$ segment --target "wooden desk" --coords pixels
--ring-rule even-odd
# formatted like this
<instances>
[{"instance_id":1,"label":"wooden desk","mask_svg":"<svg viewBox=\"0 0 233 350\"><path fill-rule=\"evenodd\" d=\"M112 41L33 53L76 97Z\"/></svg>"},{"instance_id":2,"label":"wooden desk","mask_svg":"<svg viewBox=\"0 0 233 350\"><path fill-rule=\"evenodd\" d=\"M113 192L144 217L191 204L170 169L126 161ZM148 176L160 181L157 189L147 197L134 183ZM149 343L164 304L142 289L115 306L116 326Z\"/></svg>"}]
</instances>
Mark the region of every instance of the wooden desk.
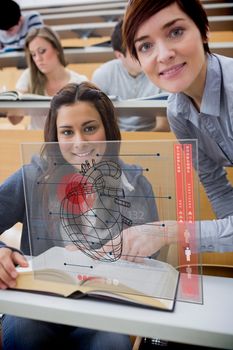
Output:
<instances>
[{"instance_id":1,"label":"wooden desk","mask_svg":"<svg viewBox=\"0 0 233 350\"><path fill-rule=\"evenodd\" d=\"M117 9L123 9L127 6L127 1L118 1L120 2L110 3L96 3L92 4L92 3L84 5L80 4L69 6L65 4L62 5L64 6L54 7L44 8L40 8L39 11L41 15L48 14L55 14L62 13L64 14L70 12L94 11L102 10ZM212 15L216 16L219 15L232 15L233 8L233 4L229 3L221 3L220 1L217 3L204 3L203 6L209 16ZM24 10L24 14L25 13L32 10Z\"/></svg>"},{"instance_id":2,"label":"wooden desk","mask_svg":"<svg viewBox=\"0 0 233 350\"><path fill-rule=\"evenodd\" d=\"M78 48L64 48L64 52L67 63L97 63L102 63L114 58L114 54L112 48L104 47L96 47L92 47ZM26 68L26 64L25 55L23 51L17 52L0 53L0 68L9 67Z\"/></svg>"},{"instance_id":3,"label":"wooden desk","mask_svg":"<svg viewBox=\"0 0 233 350\"><path fill-rule=\"evenodd\" d=\"M105 36L110 38L111 34L113 31L117 22L112 21L110 22L88 23L71 24L55 25L52 26L52 29L57 32L60 38L63 39L71 38L75 38L80 37L78 38L99 37L105 37Z\"/></svg>"},{"instance_id":4,"label":"wooden desk","mask_svg":"<svg viewBox=\"0 0 233 350\"><path fill-rule=\"evenodd\" d=\"M210 29L210 31L231 31L233 27L233 15L228 15L230 16L210 16L208 17Z\"/></svg>"},{"instance_id":5,"label":"wooden desk","mask_svg":"<svg viewBox=\"0 0 233 350\"><path fill-rule=\"evenodd\" d=\"M71 13L57 14L53 14L43 15L42 17L45 23L45 24L49 25L62 24L99 22L114 21L118 20L124 17L125 9L121 9L119 10L110 10L92 11ZM210 31L223 31L232 30L233 26L233 15L216 15L214 16L212 15L208 17L210 27ZM232 8L229 8L231 14Z\"/></svg>"},{"instance_id":6,"label":"wooden desk","mask_svg":"<svg viewBox=\"0 0 233 350\"><path fill-rule=\"evenodd\" d=\"M114 54L111 47L91 46L90 47L80 48L64 48L65 57L67 62L71 64L74 63L78 64L81 63L103 63L110 60L114 58ZM0 53L0 68L9 67L26 68L25 56L23 51L18 52ZM212 51L218 53L225 54L230 57L233 57L233 42L211 42L209 46ZM75 36L75 31L71 30L66 32L67 34L70 33Z\"/></svg>"},{"instance_id":7,"label":"wooden desk","mask_svg":"<svg viewBox=\"0 0 233 350\"><path fill-rule=\"evenodd\" d=\"M224 56L233 57L233 41L231 42L211 42L209 45L211 51L217 54L224 55Z\"/></svg>"},{"instance_id":8,"label":"wooden desk","mask_svg":"<svg viewBox=\"0 0 233 350\"><path fill-rule=\"evenodd\" d=\"M115 105L116 112L118 116L127 116L138 115L149 116L157 114L166 116L166 112L167 100L148 100L146 101L113 101L114 107ZM35 116L35 111L37 110L41 113L46 114L48 110L50 105L50 101L39 101L33 100L35 101L0 101L0 111L3 112L16 113L19 115L30 115L32 112Z\"/></svg>"},{"instance_id":9,"label":"wooden desk","mask_svg":"<svg viewBox=\"0 0 233 350\"><path fill-rule=\"evenodd\" d=\"M112 3L116 3L124 1L127 5L127 0L65 0L67 1L61 0L53 0L49 5L50 8L61 6L61 7L68 6L78 5L78 6L90 4L101 4ZM30 0L23 0L23 4L20 4L22 10L36 10L40 11L40 9L47 8L48 8L48 1L46 0L40 0L38 5Z\"/></svg>"},{"instance_id":10,"label":"wooden desk","mask_svg":"<svg viewBox=\"0 0 233 350\"><path fill-rule=\"evenodd\" d=\"M117 2L99 3L93 3L82 5L83 4L68 6L65 4L62 5L64 6L41 8L39 11L41 15L48 14L53 14L74 12L93 11L100 10L119 9L123 9L126 7L127 3L126 1L115 1ZM24 10L24 13L31 11L31 9L29 10Z\"/></svg>"},{"instance_id":11,"label":"wooden desk","mask_svg":"<svg viewBox=\"0 0 233 350\"><path fill-rule=\"evenodd\" d=\"M222 2L224 3L214 3L208 4L210 3L203 4L203 6L208 16L219 16L232 15L233 13L233 4L231 3L226 3Z\"/></svg>"},{"instance_id":12,"label":"wooden desk","mask_svg":"<svg viewBox=\"0 0 233 350\"><path fill-rule=\"evenodd\" d=\"M43 22L47 25L63 24L82 23L103 22L112 21L117 21L122 18L123 18L125 11L125 9L109 9L111 10L106 10L87 11L83 12L78 11L76 12L56 14L48 14L42 15Z\"/></svg>"},{"instance_id":13,"label":"wooden desk","mask_svg":"<svg viewBox=\"0 0 233 350\"><path fill-rule=\"evenodd\" d=\"M203 276L204 305L177 301L174 312L166 312L123 305L115 303L83 299L75 300L29 293L7 290L0 290L0 312L9 314L52 322L95 329L138 335L146 337L154 337L183 343L199 345L225 349L232 349L233 339L233 329L232 325L233 305L232 291L233 289L233 279L208 276Z\"/></svg>"}]
</instances>

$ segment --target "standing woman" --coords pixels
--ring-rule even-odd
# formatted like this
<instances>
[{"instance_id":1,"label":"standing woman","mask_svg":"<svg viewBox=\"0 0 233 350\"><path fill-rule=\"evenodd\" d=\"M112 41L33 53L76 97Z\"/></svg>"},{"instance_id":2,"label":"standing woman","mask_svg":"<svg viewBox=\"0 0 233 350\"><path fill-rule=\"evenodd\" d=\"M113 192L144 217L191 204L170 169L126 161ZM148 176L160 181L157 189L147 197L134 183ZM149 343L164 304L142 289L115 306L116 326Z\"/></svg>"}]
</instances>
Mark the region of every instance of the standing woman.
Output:
<instances>
[{"instance_id":1,"label":"standing woman","mask_svg":"<svg viewBox=\"0 0 233 350\"><path fill-rule=\"evenodd\" d=\"M32 28L27 35L25 43L25 51L28 67L21 75L16 84L16 90L22 93L29 93L33 94L53 96L64 86L69 83L80 83L87 80L86 75L81 75L76 72L66 68L64 53L60 40L56 33L49 26L44 26L40 28ZM30 128L35 129L43 129L45 122L46 116L36 114L31 116L31 124ZM13 124L17 124L24 118L21 116L8 116L8 118Z\"/></svg>"},{"instance_id":2,"label":"standing woman","mask_svg":"<svg viewBox=\"0 0 233 350\"><path fill-rule=\"evenodd\" d=\"M198 139L198 152L199 176L214 210L218 218L225 218L233 214L233 188L227 179L225 167L233 167L233 59L211 53L208 44L208 36L209 26L207 16L199 0L157 0L153 1L147 0L131 0L126 11L123 32L126 44L132 56L140 62L143 70L153 83L162 89L172 93L168 101L167 115L172 130L176 135L178 139Z\"/></svg>"}]
</instances>

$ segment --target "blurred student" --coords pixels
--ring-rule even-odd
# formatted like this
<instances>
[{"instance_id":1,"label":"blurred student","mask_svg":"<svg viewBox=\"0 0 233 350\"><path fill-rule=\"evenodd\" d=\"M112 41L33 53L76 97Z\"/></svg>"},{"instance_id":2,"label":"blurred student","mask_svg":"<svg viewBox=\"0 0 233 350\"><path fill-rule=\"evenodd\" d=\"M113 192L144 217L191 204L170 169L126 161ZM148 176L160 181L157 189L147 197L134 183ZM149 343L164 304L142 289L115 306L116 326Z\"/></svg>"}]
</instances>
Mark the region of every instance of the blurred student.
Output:
<instances>
[{"instance_id":1,"label":"blurred student","mask_svg":"<svg viewBox=\"0 0 233 350\"><path fill-rule=\"evenodd\" d=\"M0 16L0 50L4 51L24 48L25 43L25 39L29 30L36 27L37 28L42 26L43 24L42 18L41 18L39 13L35 11L31 11L24 14L21 13L20 7L15 1L11 0L5 0L1 2L0 9L1 7Z\"/></svg>"},{"instance_id":2,"label":"blurred student","mask_svg":"<svg viewBox=\"0 0 233 350\"><path fill-rule=\"evenodd\" d=\"M108 95L115 96L121 100L124 100L138 98L159 94L162 90L149 81L149 80L143 72L138 61L131 57L128 51L124 49L122 39L122 20L116 26L111 37L111 41L116 59L110 61L103 64L95 71L92 77L92 81L96 84ZM157 115L149 117L139 116L124 116L118 117L118 121L120 129L126 131L144 131L148 130L161 131L170 131L166 116L155 116Z\"/></svg>"},{"instance_id":3,"label":"blurred student","mask_svg":"<svg viewBox=\"0 0 233 350\"><path fill-rule=\"evenodd\" d=\"M33 28L27 35L25 45L25 51L27 59L28 67L21 75L16 84L16 90L22 93L28 93L32 94L53 96L64 86L69 83L80 83L87 80L87 77L76 72L66 68L66 63L62 46L58 36L49 26L44 26L37 29ZM35 112L35 115L31 115L31 129L43 129L45 123L46 115L41 115ZM8 116L8 118L13 124L17 124L24 118L21 116Z\"/></svg>"}]
</instances>

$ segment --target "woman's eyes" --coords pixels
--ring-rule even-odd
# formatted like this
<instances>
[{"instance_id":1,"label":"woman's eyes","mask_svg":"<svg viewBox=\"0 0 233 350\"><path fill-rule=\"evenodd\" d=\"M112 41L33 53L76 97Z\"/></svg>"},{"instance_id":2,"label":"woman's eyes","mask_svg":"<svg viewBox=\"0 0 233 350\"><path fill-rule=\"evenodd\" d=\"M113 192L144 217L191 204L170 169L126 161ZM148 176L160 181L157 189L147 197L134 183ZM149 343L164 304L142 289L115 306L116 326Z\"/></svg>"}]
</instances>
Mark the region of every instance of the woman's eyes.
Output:
<instances>
[{"instance_id":1,"label":"woman's eyes","mask_svg":"<svg viewBox=\"0 0 233 350\"><path fill-rule=\"evenodd\" d=\"M176 27L169 31L169 32L164 38L165 41L167 39L165 38L172 39L178 39L182 36L184 32L184 28L178 27ZM155 42L151 42L147 41L149 42L144 42L142 43L136 48L137 52L144 53L146 53L152 49L156 44Z\"/></svg>"},{"instance_id":2,"label":"woman's eyes","mask_svg":"<svg viewBox=\"0 0 233 350\"><path fill-rule=\"evenodd\" d=\"M98 126L90 125L92 126L87 126L84 128L84 132L87 133L92 133L96 131L97 127Z\"/></svg>"},{"instance_id":3,"label":"woman's eyes","mask_svg":"<svg viewBox=\"0 0 233 350\"><path fill-rule=\"evenodd\" d=\"M83 132L83 134L91 134L95 133L98 127L94 125L89 125L91 126L85 126L81 132ZM61 134L65 136L72 136L76 133L71 129L66 129L68 130L62 130Z\"/></svg>"},{"instance_id":4,"label":"woman's eyes","mask_svg":"<svg viewBox=\"0 0 233 350\"><path fill-rule=\"evenodd\" d=\"M179 27L179 28L172 29L169 33L169 37L173 39L174 37L174 39L179 37L183 35L184 31L184 29Z\"/></svg>"},{"instance_id":5,"label":"woman's eyes","mask_svg":"<svg viewBox=\"0 0 233 350\"><path fill-rule=\"evenodd\" d=\"M64 130L60 133L63 135L68 136L73 135L73 131L71 130Z\"/></svg>"},{"instance_id":6,"label":"woman's eyes","mask_svg":"<svg viewBox=\"0 0 233 350\"><path fill-rule=\"evenodd\" d=\"M38 51L33 53L31 53L32 58L33 57L36 57L36 53L37 54L43 55L46 51L46 50L44 47L43 49L42 48L38 49Z\"/></svg>"},{"instance_id":7,"label":"woman's eyes","mask_svg":"<svg viewBox=\"0 0 233 350\"><path fill-rule=\"evenodd\" d=\"M137 50L138 51L143 53L148 51L153 45L151 43L147 42L144 42L146 43L142 43L141 46L140 44Z\"/></svg>"},{"instance_id":8,"label":"woman's eyes","mask_svg":"<svg viewBox=\"0 0 233 350\"><path fill-rule=\"evenodd\" d=\"M42 48L38 49L38 51L39 54L43 54L47 51L46 50L45 48Z\"/></svg>"}]
</instances>

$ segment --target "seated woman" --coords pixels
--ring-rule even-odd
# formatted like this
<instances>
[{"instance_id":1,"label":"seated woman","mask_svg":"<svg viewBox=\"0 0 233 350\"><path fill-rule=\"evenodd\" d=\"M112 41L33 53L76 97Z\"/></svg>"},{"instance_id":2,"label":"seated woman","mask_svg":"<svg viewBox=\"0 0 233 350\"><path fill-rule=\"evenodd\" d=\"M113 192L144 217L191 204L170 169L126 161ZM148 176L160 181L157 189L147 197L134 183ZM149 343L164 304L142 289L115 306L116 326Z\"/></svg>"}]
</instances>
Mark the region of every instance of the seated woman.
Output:
<instances>
[{"instance_id":1,"label":"seated woman","mask_svg":"<svg viewBox=\"0 0 233 350\"><path fill-rule=\"evenodd\" d=\"M27 172L26 187L33 189L28 196L33 198L30 209L27 202L27 208L33 215L33 233L38 232L32 236L33 252L39 254L63 239L65 233L60 220L52 219L52 226L46 224L48 216L43 216L43 209L47 199L55 206L51 212L56 214L57 206L65 202L60 200L62 189L57 181L58 188L51 192L43 192L43 185L54 184L54 173L57 179L56 164L61 163L65 169L66 175L71 175L71 186L75 185L74 176L80 175L80 169L86 167L89 175L89 181L94 181L89 188L98 189L105 184L99 176L95 177L88 170L91 163L96 157L106 153L106 141L120 141L121 137L111 100L100 90L94 85L88 82L84 82L80 84L68 84L53 97L45 126L44 139L48 143L43 150L40 157L33 158L30 164L26 165L5 181L0 187L0 233L4 232L18 222L23 223L23 228L21 246L21 252L0 242L0 288L4 289L15 286L17 275L15 264L24 267L28 265L27 260L21 253L30 254L26 208L23 180L23 173ZM129 336L55 324L7 315L4 315L2 323L4 349L35 350L61 348L61 344L67 349L78 348L88 350L117 349L126 350L131 349ZM120 186L125 192L127 199L127 191L131 196L140 198L138 202L134 200L132 204L132 210L139 208L143 213L145 222L157 220L157 211L154 199L149 200L148 195L152 193L152 187L143 174L143 169L133 165L127 165L127 169L135 171L122 171L120 179ZM111 197L113 186L106 186L110 193L102 203L106 206L111 202L118 203L116 196ZM48 147L53 142L60 153L57 162L53 162L54 151ZM123 217L127 217L127 206L121 212ZM38 233L49 239L37 240ZM102 173L109 169L101 163ZM75 200L70 200L71 208L75 207ZM96 162L96 167L99 175L100 163ZM99 250L99 241L96 246L92 251ZM96 217L89 217L89 221L96 220ZM98 206L97 210L106 208ZM95 147L99 147L97 155ZM76 222L74 227L79 228ZM41 221L37 220L39 214ZM143 203L141 198L146 198ZM42 182L41 178L47 181ZM47 190L51 190L51 185Z\"/></svg>"},{"instance_id":2,"label":"seated woman","mask_svg":"<svg viewBox=\"0 0 233 350\"><path fill-rule=\"evenodd\" d=\"M87 80L86 75L81 75L76 72L66 68L66 64L62 46L58 36L49 26L44 26L40 28L32 28L27 35L25 42L25 52L27 59L28 68L23 72L16 84L16 90L22 93L29 93L33 94L53 96L64 86L69 83L80 83ZM46 117L45 115L38 115L37 111L36 114L31 116L31 129L43 129ZM23 118L23 116L17 116L9 115L8 118L12 124L18 124Z\"/></svg>"}]
</instances>

